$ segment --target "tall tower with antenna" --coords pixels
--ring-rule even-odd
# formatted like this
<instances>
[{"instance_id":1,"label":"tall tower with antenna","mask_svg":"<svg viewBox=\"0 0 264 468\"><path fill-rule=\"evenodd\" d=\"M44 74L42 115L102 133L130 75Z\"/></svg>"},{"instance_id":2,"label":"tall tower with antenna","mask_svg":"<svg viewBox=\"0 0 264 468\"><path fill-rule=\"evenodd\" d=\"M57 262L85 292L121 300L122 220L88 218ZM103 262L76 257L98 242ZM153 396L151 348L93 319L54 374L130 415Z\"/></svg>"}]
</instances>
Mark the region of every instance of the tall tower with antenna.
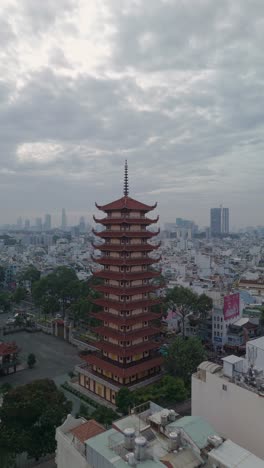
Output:
<instances>
[{"instance_id":1,"label":"tall tower with antenna","mask_svg":"<svg viewBox=\"0 0 264 468\"><path fill-rule=\"evenodd\" d=\"M160 334L160 322L161 312L152 309L162 301L156 297L155 293L159 286L152 281L161 274L151 266L158 263L159 258L153 259L149 254L159 248L160 244L152 245L148 241L160 233L151 231L146 228L157 222L159 218L149 219L146 214L156 208L157 204L147 205L134 199L129 196L128 173L127 160L125 166L123 196L119 199L104 205L96 205L99 210L105 213L105 217L99 219L94 217L95 222L101 224L104 228L103 232L92 231L101 241L93 245L95 249L100 250L101 256L92 259L103 268L93 274L95 278L101 279L101 284L93 288L102 296L94 301L99 310L93 314L99 324L93 329L97 335L97 342L93 343L97 351L84 357L86 365L77 367L79 374L79 384L86 389L109 402L115 403L116 394L121 387L126 386L132 390L141 385L145 385L159 379L163 359L157 349L161 346L156 339Z\"/></svg>"}]
</instances>

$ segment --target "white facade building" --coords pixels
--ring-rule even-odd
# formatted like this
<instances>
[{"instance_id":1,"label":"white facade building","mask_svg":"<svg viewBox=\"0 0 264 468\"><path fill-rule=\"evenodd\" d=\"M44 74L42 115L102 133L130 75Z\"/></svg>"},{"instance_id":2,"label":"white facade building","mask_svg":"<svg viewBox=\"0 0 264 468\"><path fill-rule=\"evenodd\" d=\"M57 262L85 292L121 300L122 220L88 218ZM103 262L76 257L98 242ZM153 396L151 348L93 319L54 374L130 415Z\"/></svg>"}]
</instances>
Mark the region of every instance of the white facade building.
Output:
<instances>
[{"instance_id":1,"label":"white facade building","mask_svg":"<svg viewBox=\"0 0 264 468\"><path fill-rule=\"evenodd\" d=\"M198 368L197 373L193 374L192 379L192 415L201 417L207 420L216 430L222 437L229 438L264 460L263 426L264 416L264 394L261 386L264 381L263 373L255 376L251 377L247 371L247 361L242 358L234 356L230 356L224 359L224 367L215 364L207 361L201 364Z\"/></svg>"}]
</instances>

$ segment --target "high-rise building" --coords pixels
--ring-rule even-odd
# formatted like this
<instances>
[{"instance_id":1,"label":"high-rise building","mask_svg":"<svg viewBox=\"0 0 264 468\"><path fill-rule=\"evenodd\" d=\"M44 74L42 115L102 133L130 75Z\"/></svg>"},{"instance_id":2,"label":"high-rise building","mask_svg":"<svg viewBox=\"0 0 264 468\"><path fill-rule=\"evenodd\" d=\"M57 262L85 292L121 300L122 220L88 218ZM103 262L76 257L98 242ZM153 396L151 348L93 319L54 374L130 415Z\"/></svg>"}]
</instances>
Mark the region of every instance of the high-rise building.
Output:
<instances>
[{"instance_id":1,"label":"high-rise building","mask_svg":"<svg viewBox=\"0 0 264 468\"><path fill-rule=\"evenodd\" d=\"M62 212L61 227L61 228L65 230L67 227L67 218L65 209L63 207Z\"/></svg>"},{"instance_id":2,"label":"high-rise building","mask_svg":"<svg viewBox=\"0 0 264 468\"><path fill-rule=\"evenodd\" d=\"M229 232L229 208L222 208L222 233L224 234L228 234Z\"/></svg>"},{"instance_id":3,"label":"high-rise building","mask_svg":"<svg viewBox=\"0 0 264 468\"><path fill-rule=\"evenodd\" d=\"M85 221L85 220L83 216L80 217L79 225L79 229L80 233L84 233L86 228Z\"/></svg>"},{"instance_id":4,"label":"high-rise building","mask_svg":"<svg viewBox=\"0 0 264 468\"><path fill-rule=\"evenodd\" d=\"M17 220L17 227L18 229L22 229L23 223L22 217L20 216Z\"/></svg>"},{"instance_id":5,"label":"high-rise building","mask_svg":"<svg viewBox=\"0 0 264 468\"><path fill-rule=\"evenodd\" d=\"M44 230L50 230L51 228L51 216L50 214L46 214L45 216L44 225Z\"/></svg>"},{"instance_id":6,"label":"high-rise building","mask_svg":"<svg viewBox=\"0 0 264 468\"><path fill-rule=\"evenodd\" d=\"M25 226L24 224L25 230L29 230L30 228L30 220L28 219L25 220Z\"/></svg>"},{"instance_id":7,"label":"high-rise building","mask_svg":"<svg viewBox=\"0 0 264 468\"><path fill-rule=\"evenodd\" d=\"M37 219L36 217L36 228L38 231L42 231L42 220L39 216Z\"/></svg>"},{"instance_id":8,"label":"high-rise building","mask_svg":"<svg viewBox=\"0 0 264 468\"><path fill-rule=\"evenodd\" d=\"M228 234L229 232L229 208L224 208L221 206L218 208L211 208L210 215L210 222L211 234L213 235Z\"/></svg>"},{"instance_id":9,"label":"high-rise building","mask_svg":"<svg viewBox=\"0 0 264 468\"><path fill-rule=\"evenodd\" d=\"M159 277L160 272L152 270L151 265L160 261L150 257L149 253L157 249L159 245L148 244L148 240L156 236L159 231L154 232L147 229L151 224L156 223L158 219L150 219L145 215L157 206L150 206L142 203L128 196L127 164L125 170L124 196L119 199L105 205L100 206L96 205L98 209L106 213L106 217L99 219L94 218L95 222L101 224L105 229L100 232L93 230L94 235L105 241L97 244L93 247L101 252L101 257L92 258L95 262L102 265L103 269L93 274L102 279L104 283L93 288L102 294L101 298L93 300L95 304L100 307L100 311L93 314L97 320L102 321L101 325L96 327L95 331L100 338L95 345L100 351L84 356L88 366L78 366L79 384L90 391L110 402L115 403L115 397L121 387L126 386L131 389L135 388L141 382L146 385L155 380L160 378L160 372L163 359L158 352L159 343L152 338L160 335L160 328L152 323L161 317L161 313L152 312L152 307L162 302L153 295L159 286L153 284L151 279Z\"/></svg>"}]
</instances>

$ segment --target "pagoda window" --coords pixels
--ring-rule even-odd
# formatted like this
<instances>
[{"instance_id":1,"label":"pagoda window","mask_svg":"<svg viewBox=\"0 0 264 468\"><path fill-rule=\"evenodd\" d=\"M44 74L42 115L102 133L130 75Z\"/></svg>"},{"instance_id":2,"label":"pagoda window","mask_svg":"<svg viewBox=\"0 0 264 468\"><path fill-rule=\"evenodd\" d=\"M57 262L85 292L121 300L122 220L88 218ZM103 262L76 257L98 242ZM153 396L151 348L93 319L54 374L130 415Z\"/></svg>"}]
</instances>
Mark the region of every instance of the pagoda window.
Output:
<instances>
[{"instance_id":1,"label":"pagoda window","mask_svg":"<svg viewBox=\"0 0 264 468\"><path fill-rule=\"evenodd\" d=\"M146 270L147 268L147 266L145 264L143 267L143 270Z\"/></svg>"},{"instance_id":2,"label":"pagoda window","mask_svg":"<svg viewBox=\"0 0 264 468\"><path fill-rule=\"evenodd\" d=\"M147 321L144 321L143 325L144 323L144 327L145 327L149 324L148 323Z\"/></svg>"},{"instance_id":3,"label":"pagoda window","mask_svg":"<svg viewBox=\"0 0 264 468\"><path fill-rule=\"evenodd\" d=\"M104 311L108 312L106 311L108 311L108 307L104 307Z\"/></svg>"},{"instance_id":4,"label":"pagoda window","mask_svg":"<svg viewBox=\"0 0 264 468\"><path fill-rule=\"evenodd\" d=\"M126 346L129 346L127 347L131 346L131 341L127 341L126 344Z\"/></svg>"},{"instance_id":5,"label":"pagoda window","mask_svg":"<svg viewBox=\"0 0 264 468\"><path fill-rule=\"evenodd\" d=\"M144 311L147 311L149 309L146 307L144 307Z\"/></svg>"},{"instance_id":6,"label":"pagoda window","mask_svg":"<svg viewBox=\"0 0 264 468\"><path fill-rule=\"evenodd\" d=\"M146 335L144 338L144 341L148 341L148 337Z\"/></svg>"},{"instance_id":7,"label":"pagoda window","mask_svg":"<svg viewBox=\"0 0 264 468\"><path fill-rule=\"evenodd\" d=\"M130 326L129 325L127 326L126 327L127 332L129 329L130 331Z\"/></svg>"},{"instance_id":8,"label":"pagoda window","mask_svg":"<svg viewBox=\"0 0 264 468\"><path fill-rule=\"evenodd\" d=\"M127 301L130 300L130 296L126 296L126 299Z\"/></svg>"},{"instance_id":9,"label":"pagoda window","mask_svg":"<svg viewBox=\"0 0 264 468\"><path fill-rule=\"evenodd\" d=\"M105 265L104 268L105 270L109 270L109 266L107 265Z\"/></svg>"},{"instance_id":10,"label":"pagoda window","mask_svg":"<svg viewBox=\"0 0 264 468\"><path fill-rule=\"evenodd\" d=\"M132 313L130 311L126 311L126 315L128 316Z\"/></svg>"},{"instance_id":11,"label":"pagoda window","mask_svg":"<svg viewBox=\"0 0 264 468\"><path fill-rule=\"evenodd\" d=\"M124 281L121 281L120 284L120 286L124 286Z\"/></svg>"},{"instance_id":12,"label":"pagoda window","mask_svg":"<svg viewBox=\"0 0 264 468\"><path fill-rule=\"evenodd\" d=\"M128 271L130 271L130 267L128 267L130 266L126 267L126 271L130 272Z\"/></svg>"},{"instance_id":13,"label":"pagoda window","mask_svg":"<svg viewBox=\"0 0 264 468\"><path fill-rule=\"evenodd\" d=\"M126 283L126 286L130 286L130 282L128 280Z\"/></svg>"},{"instance_id":14,"label":"pagoda window","mask_svg":"<svg viewBox=\"0 0 264 468\"><path fill-rule=\"evenodd\" d=\"M143 282L145 284L147 284L148 280L146 279L144 279Z\"/></svg>"},{"instance_id":15,"label":"pagoda window","mask_svg":"<svg viewBox=\"0 0 264 468\"><path fill-rule=\"evenodd\" d=\"M121 266L120 271L124 272L125 271L125 267L123 266Z\"/></svg>"},{"instance_id":16,"label":"pagoda window","mask_svg":"<svg viewBox=\"0 0 264 468\"><path fill-rule=\"evenodd\" d=\"M120 299L123 303L125 299L125 296L120 296Z\"/></svg>"}]
</instances>

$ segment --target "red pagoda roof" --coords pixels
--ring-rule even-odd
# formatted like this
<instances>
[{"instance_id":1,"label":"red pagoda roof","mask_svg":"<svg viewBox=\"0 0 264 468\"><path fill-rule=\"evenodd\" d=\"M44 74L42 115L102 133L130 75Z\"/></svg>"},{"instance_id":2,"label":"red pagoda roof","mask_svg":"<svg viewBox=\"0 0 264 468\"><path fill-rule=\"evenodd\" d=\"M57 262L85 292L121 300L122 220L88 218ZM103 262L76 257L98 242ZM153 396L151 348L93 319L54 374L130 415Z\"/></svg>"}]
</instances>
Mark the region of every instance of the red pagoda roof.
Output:
<instances>
[{"instance_id":1,"label":"red pagoda roof","mask_svg":"<svg viewBox=\"0 0 264 468\"><path fill-rule=\"evenodd\" d=\"M1 342L0 345L0 356L3 356L11 354L16 353L18 352L18 348L16 344L16 343Z\"/></svg>"},{"instance_id":2,"label":"red pagoda roof","mask_svg":"<svg viewBox=\"0 0 264 468\"><path fill-rule=\"evenodd\" d=\"M151 321L159 319L162 315L162 313L155 313L147 312L133 316L125 316L123 317L119 315L114 315L108 312L95 312L90 314L98 320L101 320L109 323L110 322L121 326L122 325L130 325L140 323L144 321Z\"/></svg>"},{"instance_id":3,"label":"red pagoda roof","mask_svg":"<svg viewBox=\"0 0 264 468\"><path fill-rule=\"evenodd\" d=\"M133 231L123 230L125 231L119 230L121 231L106 230L98 232L93 229L92 231L94 235L98 237L105 238L143 238L141 239L147 238L151 238L158 235L160 233L160 229L157 230L159 231L153 232L148 230L140 231Z\"/></svg>"},{"instance_id":4,"label":"red pagoda roof","mask_svg":"<svg viewBox=\"0 0 264 468\"><path fill-rule=\"evenodd\" d=\"M160 261L161 257L160 257L156 259L148 257L131 258L123 257L115 258L102 256L97 258L93 256L91 256L92 260L96 263L103 265L124 266L128 266L147 265L151 265Z\"/></svg>"},{"instance_id":5,"label":"red pagoda roof","mask_svg":"<svg viewBox=\"0 0 264 468\"><path fill-rule=\"evenodd\" d=\"M163 363L163 359L160 355L160 357L149 358L144 361L139 362L129 367L123 368L111 363L106 360L95 355L87 355L82 358L91 365L94 365L100 368L110 372L113 374L123 378L130 377L134 375L149 369L159 366Z\"/></svg>"},{"instance_id":6,"label":"red pagoda roof","mask_svg":"<svg viewBox=\"0 0 264 468\"><path fill-rule=\"evenodd\" d=\"M147 243L143 244L133 244L135 245L127 244L122 244L118 245L114 244L106 244L104 243L100 244L96 244L92 243L93 248L97 250L103 251L116 252L150 252L159 248L161 244L161 242L157 243L159 244L153 245Z\"/></svg>"},{"instance_id":7,"label":"red pagoda roof","mask_svg":"<svg viewBox=\"0 0 264 468\"><path fill-rule=\"evenodd\" d=\"M95 341L94 346L99 349L106 352L116 354L117 356L124 357L128 357L137 354L152 350L157 349L161 346L161 344L156 342L149 342L141 343L137 345L129 347L122 347L119 345L115 345L111 343L104 341L99 341L101 342L96 342Z\"/></svg>"},{"instance_id":8,"label":"red pagoda roof","mask_svg":"<svg viewBox=\"0 0 264 468\"><path fill-rule=\"evenodd\" d=\"M123 332L115 329L112 329L108 327L100 326L102 327L98 327L94 328L94 332L101 336L106 336L121 341L127 339L132 340L137 338L146 337L152 336L160 334L160 328L154 327L150 327L142 328L138 330L135 330Z\"/></svg>"},{"instance_id":9,"label":"red pagoda roof","mask_svg":"<svg viewBox=\"0 0 264 468\"><path fill-rule=\"evenodd\" d=\"M98 270L100 271L93 272L93 276L101 278L103 279L124 280L128 280L126 281L135 280L152 279L160 276L161 272L152 270L147 271L143 272L135 272L131 273L127 272L115 272L102 270Z\"/></svg>"},{"instance_id":10,"label":"red pagoda roof","mask_svg":"<svg viewBox=\"0 0 264 468\"><path fill-rule=\"evenodd\" d=\"M145 218L139 218L125 217L127 218L122 217L118 218L114 218L108 217L100 219L93 216L94 221L97 223L104 225L111 225L116 224L118 225L123 224L127 224L132 225L130 224L139 225L137 224L144 225L149 225L158 222L159 218L159 216L158 215L155 219Z\"/></svg>"},{"instance_id":11,"label":"red pagoda roof","mask_svg":"<svg viewBox=\"0 0 264 468\"><path fill-rule=\"evenodd\" d=\"M137 301L132 301L126 302L118 301L107 299L100 298L98 299L93 300L93 303L102 307L110 307L116 310L120 311L133 310L142 308L146 307L150 307L154 305L160 304L162 302L161 299L149 299Z\"/></svg>"},{"instance_id":12,"label":"red pagoda roof","mask_svg":"<svg viewBox=\"0 0 264 468\"><path fill-rule=\"evenodd\" d=\"M113 211L117 210L117 211L125 209L130 210L142 211L147 212L152 210L156 208L157 204L156 202L154 205L147 205L140 202L128 196L123 196L123 197L108 204L104 205L98 205L96 202L96 206L99 210L107 212L109 211Z\"/></svg>"}]
</instances>

